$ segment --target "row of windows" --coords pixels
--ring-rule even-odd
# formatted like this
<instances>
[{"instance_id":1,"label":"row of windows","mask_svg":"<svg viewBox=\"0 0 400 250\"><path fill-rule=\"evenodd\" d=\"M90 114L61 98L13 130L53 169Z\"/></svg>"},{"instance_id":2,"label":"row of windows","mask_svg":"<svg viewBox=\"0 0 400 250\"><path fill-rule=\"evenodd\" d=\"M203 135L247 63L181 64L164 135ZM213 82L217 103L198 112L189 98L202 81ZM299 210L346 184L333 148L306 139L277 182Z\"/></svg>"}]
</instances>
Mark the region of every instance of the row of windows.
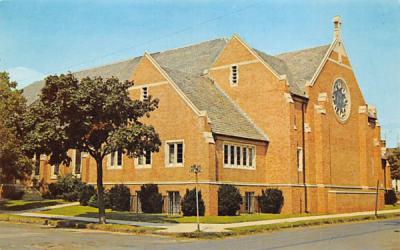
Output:
<instances>
[{"instance_id":1,"label":"row of windows","mask_svg":"<svg viewBox=\"0 0 400 250\"><path fill-rule=\"evenodd\" d=\"M224 166L227 167L234 167L255 168L255 146L239 145L224 144Z\"/></svg>"},{"instance_id":2,"label":"row of windows","mask_svg":"<svg viewBox=\"0 0 400 250\"><path fill-rule=\"evenodd\" d=\"M224 144L224 167L253 168L255 168L255 146L242 145ZM168 167L183 166L184 160L184 145L183 141L179 141L175 142L166 142L166 164ZM123 153L121 149L109 154L107 166L110 169L118 169L122 168L123 162ZM151 168L152 162L152 155L151 151L146 151L143 156L134 159L136 168ZM72 172L79 175L81 172L81 164L82 154L79 150L75 150L72 159ZM55 165L51 166L51 175L53 178L59 175L60 164ZM40 161L36 160L35 175L39 175L39 165ZM300 164L302 167L302 161L298 161L300 171ZM298 158L303 155L298 151Z\"/></svg>"},{"instance_id":3,"label":"row of windows","mask_svg":"<svg viewBox=\"0 0 400 250\"><path fill-rule=\"evenodd\" d=\"M183 166L184 154L184 146L183 142L179 141L180 142L166 142L166 165L170 167L173 166ZM117 168L121 168L123 164L122 159L122 149L114 152L109 155L108 168L113 169ZM143 156L141 156L135 159L135 164L137 168L147 168L151 167L152 161L152 155L151 151L145 151Z\"/></svg>"}]
</instances>

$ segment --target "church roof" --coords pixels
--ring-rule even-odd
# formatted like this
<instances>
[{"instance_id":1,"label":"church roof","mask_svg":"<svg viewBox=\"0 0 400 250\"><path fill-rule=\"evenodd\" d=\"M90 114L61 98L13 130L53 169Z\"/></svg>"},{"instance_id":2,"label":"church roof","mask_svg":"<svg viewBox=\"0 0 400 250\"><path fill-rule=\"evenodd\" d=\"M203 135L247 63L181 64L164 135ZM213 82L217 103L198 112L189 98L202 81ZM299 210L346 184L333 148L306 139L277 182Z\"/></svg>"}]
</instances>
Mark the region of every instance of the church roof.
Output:
<instances>
[{"instance_id":1,"label":"church roof","mask_svg":"<svg viewBox=\"0 0 400 250\"><path fill-rule=\"evenodd\" d=\"M216 39L185 47L169 50L162 52L152 53L151 57L162 67L178 86L186 96L198 109L207 111L208 116L211 121L211 126L214 133L267 141L267 137L231 99L215 84L209 79L202 77L203 72L210 68L212 64L228 42L226 39ZM319 47L272 56L258 50L253 49L260 57L280 75L286 75L288 79L291 93L305 97L304 87L307 80L311 80L321 62L329 47L328 45ZM123 61L80 71L73 73L78 78L99 76L106 78L113 76L117 77L122 81L130 79L132 73L138 64L142 56ZM23 93L30 105L38 96L42 87L44 86L44 80L33 83L25 88Z\"/></svg>"}]
</instances>

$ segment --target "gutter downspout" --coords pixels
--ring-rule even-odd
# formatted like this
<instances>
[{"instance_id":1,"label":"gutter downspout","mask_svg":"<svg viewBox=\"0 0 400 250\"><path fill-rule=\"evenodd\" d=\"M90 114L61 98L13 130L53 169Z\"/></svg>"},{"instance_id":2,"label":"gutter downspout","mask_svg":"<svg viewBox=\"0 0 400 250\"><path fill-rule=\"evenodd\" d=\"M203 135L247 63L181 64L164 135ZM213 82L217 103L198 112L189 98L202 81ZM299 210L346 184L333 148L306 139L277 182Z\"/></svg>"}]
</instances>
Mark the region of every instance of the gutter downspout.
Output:
<instances>
[{"instance_id":1,"label":"gutter downspout","mask_svg":"<svg viewBox=\"0 0 400 250\"><path fill-rule=\"evenodd\" d=\"M303 156L302 155L303 171L303 177L304 193L304 197L305 213L309 213L308 208L308 197L307 193L306 176L306 170L305 151L305 117L304 119L305 114L305 110L304 108L305 104L303 101L302 106L302 148L303 148L302 152Z\"/></svg>"}]
</instances>

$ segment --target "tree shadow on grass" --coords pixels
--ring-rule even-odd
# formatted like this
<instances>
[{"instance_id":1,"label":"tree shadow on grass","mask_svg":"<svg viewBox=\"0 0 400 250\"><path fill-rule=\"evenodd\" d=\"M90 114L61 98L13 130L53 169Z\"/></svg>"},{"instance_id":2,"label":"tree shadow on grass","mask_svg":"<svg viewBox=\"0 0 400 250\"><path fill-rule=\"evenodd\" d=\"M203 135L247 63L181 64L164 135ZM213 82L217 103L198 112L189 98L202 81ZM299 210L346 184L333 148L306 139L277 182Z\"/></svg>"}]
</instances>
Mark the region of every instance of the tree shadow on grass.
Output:
<instances>
[{"instance_id":1,"label":"tree shadow on grass","mask_svg":"<svg viewBox=\"0 0 400 250\"><path fill-rule=\"evenodd\" d=\"M7 200L2 200L4 201L0 201L0 210L9 211L20 211L27 210L44 207L56 205L61 204L61 202L52 200L53 201L31 201L21 202L21 204L16 203L19 201Z\"/></svg>"},{"instance_id":2,"label":"tree shadow on grass","mask_svg":"<svg viewBox=\"0 0 400 250\"><path fill-rule=\"evenodd\" d=\"M163 214L154 214L136 213L128 212L112 211L110 212L106 212L106 218L109 219L117 220L132 221L139 222L160 223L179 223L173 218L175 217L168 217L167 215ZM98 213L96 212L86 212L75 216L82 217L98 218Z\"/></svg>"}]
</instances>

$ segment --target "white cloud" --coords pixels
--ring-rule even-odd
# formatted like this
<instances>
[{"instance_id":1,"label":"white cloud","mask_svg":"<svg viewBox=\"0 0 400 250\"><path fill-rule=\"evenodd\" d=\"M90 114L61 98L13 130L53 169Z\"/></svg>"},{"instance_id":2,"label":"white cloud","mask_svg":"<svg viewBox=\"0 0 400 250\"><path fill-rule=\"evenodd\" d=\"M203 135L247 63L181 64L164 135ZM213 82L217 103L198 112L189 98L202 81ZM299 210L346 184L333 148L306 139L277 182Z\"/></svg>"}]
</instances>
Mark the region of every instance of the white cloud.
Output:
<instances>
[{"instance_id":1,"label":"white cloud","mask_svg":"<svg viewBox=\"0 0 400 250\"><path fill-rule=\"evenodd\" d=\"M5 70L9 73L11 80L15 81L18 83L18 87L20 88L24 87L33 82L39 80L43 79L45 76L44 74L33 69L19 66L19 67L12 68Z\"/></svg>"}]
</instances>

